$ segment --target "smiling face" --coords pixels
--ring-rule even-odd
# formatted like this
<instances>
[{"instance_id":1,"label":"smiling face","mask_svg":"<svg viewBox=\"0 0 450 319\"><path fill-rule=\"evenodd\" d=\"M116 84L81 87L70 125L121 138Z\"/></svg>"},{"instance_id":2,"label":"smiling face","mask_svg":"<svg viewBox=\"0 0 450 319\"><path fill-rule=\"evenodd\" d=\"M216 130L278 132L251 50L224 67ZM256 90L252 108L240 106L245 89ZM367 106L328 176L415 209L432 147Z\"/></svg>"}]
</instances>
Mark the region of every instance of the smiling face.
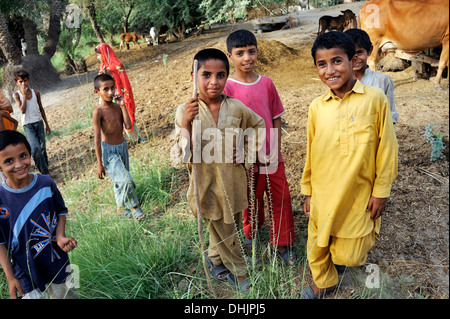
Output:
<instances>
[{"instance_id":1,"label":"smiling face","mask_svg":"<svg viewBox=\"0 0 450 319\"><path fill-rule=\"evenodd\" d=\"M95 89L94 92L101 97L103 101L107 102L111 102L113 99L115 95L116 90L115 89L115 84L113 80L109 80L105 81L100 81L98 89Z\"/></svg>"},{"instance_id":2,"label":"smiling face","mask_svg":"<svg viewBox=\"0 0 450 319\"><path fill-rule=\"evenodd\" d=\"M232 48L231 53L232 54L228 53L228 57L233 61L237 73L247 73L251 72L256 63L258 55L257 47L254 45L247 45L249 46Z\"/></svg>"},{"instance_id":3,"label":"smiling face","mask_svg":"<svg viewBox=\"0 0 450 319\"><path fill-rule=\"evenodd\" d=\"M316 66L319 77L338 97L342 98L346 93L352 89L354 84L352 67L356 57L350 60L345 52L339 48L332 48L330 49L322 48L317 50L315 54Z\"/></svg>"},{"instance_id":4,"label":"smiling face","mask_svg":"<svg viewBox=\"0 0 450 319\"><path fill-rule=\"evenodd\" d=\"M197 79L198 83L199 94L199 98L203 100L207 104L217 102L225 86L228 76L226 66L224 62L220 60L214 59L208 59L202 63L198 71Z\"/></svg>"},{"instance_id":5,"label":"smiling face","mask_svg":"<svg viewBox=\"0 0 450 319\"><path fill-rule=\"evenodd\" d=\"M354 72L358 72L366 69L367 65L367 60L371 53L371 50L369 53L365 48L359 47L357 44L356 47L356 53L355 57L356 57L353 67Z\"/></svg>"},{"instance_id":6,"label":"smiling face","mask_svg":"<svg viewBox=\"0 0 450 319\"><path fill-rule=\"evenodd\" d=\"M10 187L15 189L19 189L28 186L31 181L33 177L29 173L31 165L31 157L29 152L27 148L23 143L20 143L16 145L9 145L0 151L0 170L6 175L7 179L6 183Z\"/></svg>"}]
</instances>

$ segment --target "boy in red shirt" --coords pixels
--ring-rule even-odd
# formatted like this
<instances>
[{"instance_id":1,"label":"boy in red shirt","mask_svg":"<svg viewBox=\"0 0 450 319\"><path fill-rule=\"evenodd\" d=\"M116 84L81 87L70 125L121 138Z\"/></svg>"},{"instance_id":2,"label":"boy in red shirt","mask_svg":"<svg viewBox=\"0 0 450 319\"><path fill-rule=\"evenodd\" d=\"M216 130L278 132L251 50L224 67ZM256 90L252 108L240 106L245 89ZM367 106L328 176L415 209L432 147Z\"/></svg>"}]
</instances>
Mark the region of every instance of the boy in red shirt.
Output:
<instances>
[{"instance_id":1,"label":"boy in red shirt","mask_svg":"<svg viewBox=\"0 0 450 319\"><path fill-rule=\"evenodd\" d=\"M257 59L257 40L252 32L245 30L238 30L228 35L227 42L228 57L234 62L236 72L229 78L225 87L224 93L239 100L264 119L266 127L266 142L265 159L259 158L259 162L252 167L248 173L253 189L255 200L252 204L249 195L249 208L244 210L244 228L247 246L256 236L257 229L261 228L264 222L264 192L266 192L271 206L270 244L279 258L289 265L293 265L297 258L291 247L295 240L294 222L289 189L285 173L284 159L281 154L281 116L285 111L274 84L269 77L256 74L253 69ZM256 219L253 210L258 214Z\"/></svg>"}]
</instances>

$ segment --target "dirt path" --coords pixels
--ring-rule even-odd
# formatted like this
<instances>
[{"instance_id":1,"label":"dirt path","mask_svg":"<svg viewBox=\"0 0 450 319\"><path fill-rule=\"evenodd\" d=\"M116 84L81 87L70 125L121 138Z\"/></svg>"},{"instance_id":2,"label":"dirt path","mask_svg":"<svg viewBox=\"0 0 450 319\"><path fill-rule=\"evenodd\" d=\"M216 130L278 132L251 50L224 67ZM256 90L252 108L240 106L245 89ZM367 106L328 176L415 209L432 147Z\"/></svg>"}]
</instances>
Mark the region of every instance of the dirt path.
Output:
<instances>
[{"instance_id":1,"label":"dirt path","mask_svg":"<svg viewBox=\"0 0 450 319\"><path fill-rule=\"evenodd\" d=\"M382 220L382 231L367 261L379 266L384 279L384 297L405 298L429 297L434 298L448 297L449 227L449 173L448 169L449 101L448 89L437 92L431 82L424 80L414 81L410 70L388 74L394 80L397 110L400 114L399 122L395 127L399 144L399 174L394 183L388 209ZM310 49L316 34L318 18L324 14L337 15L341 9L351 8L356 13L363 2L348 4L324 10L303 11L299 15L301 25L296 28L257 35L259 43L259 58L258 71L271 77L277 87L286 110L283 120L283 155L286 161L287 173L292 195L299 241L305 241L307 218L303 215L299 184L305 156L306 124L308 107L312 99L325 92L326 87L318 78L310 56ZM189 69L193 55L201 48L214 47L225 50L224 40L232 29L241 28L253 29L250 23L213 28L200 37L191 37L182 42L165 44L155 47L144 47L118 53L119 59L124 63L132 85L137 105L137 122L142 132L146 132L151 138L151 143L132 147L131 155L135 148L155 147L167 151L171 145L169 136L173 128L173 117L176 107L190 97L191 87ZM43 97L51 127L55 130L59 130L81 119L89 119L89 109L97 102L92 93L92 80L99 66L94 55L87 59L90 74L63 79L59 87L53 91L44 93ZM58 182L63 183L95 172L91 126L68 135L54 137L49 141L48 146L52 174ZM447 147L446 158L435 162L430 161L431 146L425 141L424 132L426 124L437 124L436 130L444 135ZM353 296L352 288L348 288L342 298ZM186 184L182 182L179 192L185 194ZM163 55L167 55L167 67L163 63ZM364 270L360 270L359 275L364 275Z\"/></svg>"}]
</instances>

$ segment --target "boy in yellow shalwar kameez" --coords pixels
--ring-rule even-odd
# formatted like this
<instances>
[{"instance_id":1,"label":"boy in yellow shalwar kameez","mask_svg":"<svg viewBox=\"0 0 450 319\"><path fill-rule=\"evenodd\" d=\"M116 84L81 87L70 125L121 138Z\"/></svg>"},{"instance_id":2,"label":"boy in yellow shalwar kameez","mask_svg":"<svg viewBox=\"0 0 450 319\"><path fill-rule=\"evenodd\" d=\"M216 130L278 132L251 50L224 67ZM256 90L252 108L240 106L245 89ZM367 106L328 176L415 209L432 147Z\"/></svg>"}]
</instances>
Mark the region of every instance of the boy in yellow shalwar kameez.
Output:
<instances>
[{"instance_id":1,"label":"boy in yellow shalwar kameez","mask_svg":"<svg viewBox=\"0 0 450 319\"><path fill-rule=\"evenodd\" d=\"M306 195L304 207L305 214L309 216L307 250L308 260L314 282L311 286L303 289L301 297L305 299L315 299L333 291L338 283L338 268L345 266L359 266L364 264L368 253L375 241L375 235L380 229L380 217L385 209L393 181L397 174L398 158L398 147L388 100L380 89L364 85L353 78L352 69L355 53L353 41L348 35L340 32L329 32L317 38L312 49L312 54L319 77L330 89L327 93L315 99L310 105L308 117L307 140L307 156L301 182L301 193Z\"/></svg>"}]
</instances>

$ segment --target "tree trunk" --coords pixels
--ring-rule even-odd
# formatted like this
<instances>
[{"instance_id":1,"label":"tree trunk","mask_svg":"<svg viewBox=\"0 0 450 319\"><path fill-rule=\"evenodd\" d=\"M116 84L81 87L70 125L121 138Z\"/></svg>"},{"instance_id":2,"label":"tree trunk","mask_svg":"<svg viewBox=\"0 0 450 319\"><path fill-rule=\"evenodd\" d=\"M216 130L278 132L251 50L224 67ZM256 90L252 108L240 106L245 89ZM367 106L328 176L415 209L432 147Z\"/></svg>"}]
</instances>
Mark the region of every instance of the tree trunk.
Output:
<instances>
[{"instance_id":1,"label":"tree trunk","mask_svg":"<svg viewBox=\"0 0 450 319\"><path fill-rule=\"evenodd\" d=\"M174 33L180 41L181 40L185 39L185 33L186 29L184 20L182 20L180 25L177 28L177 32L174 32Z\"/></svg>"},{"instance_id":2,"label":"tree trunk","mask_svg":"<svg viewBox=\"0 0 450 319\"><path fill-rule=\"evenodd\" d=\"M43 49L43 54L48 56L50 58L55 54L57 45L61 31L61 19L62 7L61 0L52 0L51 5L50 19L49 24L48 37Z\"/></svg>"},{"instance_id":3,"label":"tree trunk","mask_svg":"<svg viewBox=\"0 0 450 319\"><path fill-rule=\"evenodd\" d=\"M26 70L30 75L30 86L40 90L44 90L54 86L54 84L60 81L59 75L51 63L50 58L52 53L51 46L56 45L59 39L59 32L53 32L58 29L54 24L60 25L60 19L51 18L49 28L52 33L50 43L52 44L47 45L49 51L42 55L39 54L37 44L37 25L30 19L23 17L24 23L25 38L27 43L27 55L21 59L21 53L15 44L13 45L12 39L4 21L3 15L1 15L0 26L0 45L5 55L10 63L3 69L3 89L6 96L11 97L13 92L16 89L14 73L20 69ZM52 14L61 10L61 0L52 0ZM23 0L27 10L32 10L34 6L33 0Z\"/></svg>"},{"instance_id":4,"label":"tree trunk","mask_svg":"<svg viewBox=\"0 0 450 319\"><path fill-rule=\"evenodd\" d=\"M21 58L21 53L19 49L14 42L11 36L3 15L0 11L0 47L4 55L10 64L15 65L20 64Z\"/></svg>"},{"instance_id":5,"label":"tree trunk","mask_svg":"<svg viewBox=\"0 0 450 319\"><path fill-rule=\"evenodd\" d=\"M25 38L27 45L27 55L39 54L38 48L37 31L37 26L35 22L28 18L24 16L23 17L23 25L25 33ZM34 12L35 10L34 4L33 0L23 0L23 1L25 5L25 10L29 10L29 12Z\"/></svg>"},{"instance_id":6,"label":"tree trunk","mask_svg":"<svg viewBox=\"0 0 450 319\"><path fill-rule=\"evenodd\" d=\"M96 11L94 3L94 0L88 0L86 5L90 19L92 27L96 35L96 36L100 43L105 43L102 33L96 19Z\"/></svg>"},{"instance_id":7,"label":"tree trunk","mask_svg":"<svg viewBox=\"0 0 450 319\"><path fill-rule=\"evenodd\" d=\"M129 10L127 13L123 7L122 10L122 11L124 15L124 33L127 33L128 31L128 21L131 14L132 10L134 7L134 3L131 3L130 6Z\"/></svg>"}]
</instances>

